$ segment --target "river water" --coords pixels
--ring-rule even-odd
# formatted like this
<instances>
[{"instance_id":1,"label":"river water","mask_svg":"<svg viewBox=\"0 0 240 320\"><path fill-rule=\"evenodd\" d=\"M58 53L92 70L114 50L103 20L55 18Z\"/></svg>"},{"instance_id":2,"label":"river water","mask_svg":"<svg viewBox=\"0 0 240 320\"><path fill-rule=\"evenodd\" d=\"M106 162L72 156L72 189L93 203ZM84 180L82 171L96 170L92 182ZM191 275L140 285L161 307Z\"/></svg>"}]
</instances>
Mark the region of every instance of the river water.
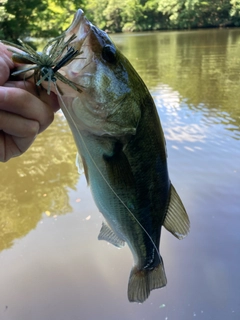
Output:
<instances>
[{"instance_id":1,"label":"river water","mask_svg":"<svg viewBox=\"0 0 240 320\"><path fill-rule=\"evenodd\" d=\"M142 77L155 100L167 142L169 171L171 179L181 197L191 219L191 233L180 242L164 229L161 240L161 253L164 260L168 283L166 288L155 290L144 304L129 303L127 299L127 285L133 257L127 247L119 250L105 242L97 240L102 218L93 201L83 174L79 175L75 166L76 149L70 131L62 114L58 113L52 126L37 138L30 150L20 157L0 165L0 320L7 320L146 320L153 319L170 320L211 319L215 320L240 319L240 103L240 29L163 32L116 35L112 37L118 46L129 59Z\"/></svg>"}]
</instances>

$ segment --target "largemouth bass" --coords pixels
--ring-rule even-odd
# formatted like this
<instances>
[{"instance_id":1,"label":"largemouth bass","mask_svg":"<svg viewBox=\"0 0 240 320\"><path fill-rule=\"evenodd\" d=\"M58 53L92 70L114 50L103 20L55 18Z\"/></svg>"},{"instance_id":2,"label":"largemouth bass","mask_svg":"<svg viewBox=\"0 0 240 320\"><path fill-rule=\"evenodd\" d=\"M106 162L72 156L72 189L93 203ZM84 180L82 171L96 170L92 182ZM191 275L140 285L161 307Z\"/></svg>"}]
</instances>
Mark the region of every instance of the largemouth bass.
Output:
<instances>
[{"instance_id":1,"label":"largemouth bass","mask_svg":"<svg viewBox=\"0 0 240 320\"><path fill-rule=\"evenodd\" d=\"M142 302L146 300L151 290L165 286L167 282L162 258L159 252L161 231L162 225L180 240L189 232L189 219L182 203L169 178L167 164L167 158L164 135L154 102L145 84L126 58L116 47L108 35L89 22L84 15L83 11L79 9L76 14L72 24L66 32L66 40L75 33L76 37L71 44L74 48L81 49L82 55L63 68L64 76L81 87L82 92L65 92L61 98L63 111L67 119L73 134L84 169L86 177L96 204L105 219L98 237L120 247L127 243L133 255L135 264L130 274L128 289L128 301Z\"/></svg>"}]
</instances>

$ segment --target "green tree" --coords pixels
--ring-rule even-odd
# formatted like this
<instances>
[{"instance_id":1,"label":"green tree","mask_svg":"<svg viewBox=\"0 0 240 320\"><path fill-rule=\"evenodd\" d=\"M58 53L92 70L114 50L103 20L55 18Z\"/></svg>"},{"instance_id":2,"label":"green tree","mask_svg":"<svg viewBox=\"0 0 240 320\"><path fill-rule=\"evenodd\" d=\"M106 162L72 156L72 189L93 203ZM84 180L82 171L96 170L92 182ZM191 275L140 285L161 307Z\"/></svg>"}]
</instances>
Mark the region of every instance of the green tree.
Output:
<instances>
[{"instance_id":1,"label":"green tree","mask_svg":"<svg viewBox=\"0 0 240 320\"><path fill-rule=\"evenodd\" d=\"M230 17L229 13L231 9L231 5L229 0L202 1L198 0L170 0L166 1L164 0L160 0L158 10L168 17L169 21L169 27L182 28L209 27L217 27L217 26L229 24L230 19L228 18Z\"/></svg>"},{"instance_id":2,"label":"green tree","mask_svg":"<svg viewBox=\"0 0 240 320\"><path fill-rule=\"evenodd\" d=\"M146 1L143 7L143 11L145 19L144 24L144 30L151 30L162 29L166 29L168 25L168 20L167 16L158 9L159 7L159 0L148 0L150 1Z\"/></svg>"},{"instance_id":3,"label":"green tree","mask_svg":"<svg viewBox=\"0 0 240 320\"><path fill-rule=\"evenodd\" d=\"M106 26L109 31L120 32L122 31L122 17L123 5L123 1L121 0L109 0L108 3L108 4L103 13L104 16L106 20L107 21Z\"/></svg>"},{"instance_id":4,"label":"green tree","mask_svg":"<svg viewBox=\"0 0 240 320\"><path fill-rule=\"evenodd\" d=\"M107 24L107 20L103 12L106 8L108 4L108 1L104 0L92 0L87 2L85 9L87 9L86 10L85 14L90 21L95 24L101 29L106 29Z\"/></svg>"},{"instance_id":5,"label":"green tree","mask_svg":"<svg viewBox=\"0 0 240 320\"><path fill-rule=\"evenodd\" d=\"M169 29L178 28L176 29L207 27L214 27L234 25L240 26L240 0L130 0L73 0L70 2L66 0L0 0L0 37L8 40L15 41L20 37L32 36L37 37L47 37L56 36L68 27L71 22L73 15L79 7L84 9L86 15L89 20L101 29L112 32Z\"/></svg>"},{"instance_id":6,"label":"green tree","mask_svg":"<svg viewBox=\"0 0 240 320\"><path fill-rule=\"evenodd\" d=\"M30 0L26 2L25 0L8 0L2 4L4 8L2 12L1 21L1 29L5 39L15 41L21 36L25 36L29 34L31 29L36 29L37 27L34 20L37 13L43 12L47 7L47 2L44 0L40 0L37 5L35 0Z\"/></svg>"},{"instance_id":7,"label":"green tree","mask_svg":"<svg viewBox=\"0 0 240 320\"><path fill-rule=\"evenodd\" d=\"M232 6L230 12L231 19L234 25L236 26L240 26L240 1L238 0L231 0L230 2Z\"/></svg>"},{"instance_id":8,"label":"green tree","mask_svg":"<svg viewBox=\"0 0 240 320\"><path fill-rule=\"evenodd\" d=\"M40 37L49 37L58 35L69 26L76 10L80 6L84 7L84 1L75 0L70 2L66 0L60 0L56 1L50 0L3 0L0 4L0 21L1 37L10 41L16 41L19 37L22 38L29 36Z\"/></svg>"},{"instance_id":9,"label":"green tree","mask_svg":"<svg viewBox=\"0 0 240 320\"><path fill-rule=\"evenodd\" d=\"M229 14L231 9L231 5L229 0L218 0L214 1L211 1L197 2L194 7L193 10L193 14L198 18L199 16L199 20L195 18L195 23L197 27L202 27L202 26L206 27L210 26L211 27L216 27L223 26L229 24L230 20L230 16ZM197 16L195 13L196 10Z\"/></svg>"},{"instance_id":10,"label":"green tree","mask_svg":"<svg viewBox=\"0 0 240 320\"><path fill-rule=\"evenodd\" d=\"M145 16L143 10L143 5L141 4L141 0L124 0L126 1L122 1L122 10L121 15L123 23L123 30L126 31L138 31L144 29L144 21L146 17Z\"/></svg>"}]
</instances>

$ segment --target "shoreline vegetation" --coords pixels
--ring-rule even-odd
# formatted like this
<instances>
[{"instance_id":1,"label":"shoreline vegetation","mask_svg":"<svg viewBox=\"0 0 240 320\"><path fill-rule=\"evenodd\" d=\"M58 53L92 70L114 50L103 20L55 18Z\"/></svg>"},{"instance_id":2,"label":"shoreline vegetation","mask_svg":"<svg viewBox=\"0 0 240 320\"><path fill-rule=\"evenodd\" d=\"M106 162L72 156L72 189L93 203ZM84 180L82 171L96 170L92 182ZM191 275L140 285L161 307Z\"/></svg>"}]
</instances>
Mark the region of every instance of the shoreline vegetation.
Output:
<instances>
[{"instance_id":1,"label":"shoreline vegetation","mask_svg":"<svg viewBox=\"0 0 240 320\"><path fill-rule=\"evenodd\" d=\"M70 2L66 0L3 0L0 3L0 38L3 39L16 42L18 38L35 37L47 38L56 36L62 33L70 24L74 14L78 8L82 8L89 20L100 28L110 33L165 30L176 30L205 28L236 27L240 26L240 0L211 0L207 1L197 0L92 0L73 0Z\"/></svg>"}]
</instances>

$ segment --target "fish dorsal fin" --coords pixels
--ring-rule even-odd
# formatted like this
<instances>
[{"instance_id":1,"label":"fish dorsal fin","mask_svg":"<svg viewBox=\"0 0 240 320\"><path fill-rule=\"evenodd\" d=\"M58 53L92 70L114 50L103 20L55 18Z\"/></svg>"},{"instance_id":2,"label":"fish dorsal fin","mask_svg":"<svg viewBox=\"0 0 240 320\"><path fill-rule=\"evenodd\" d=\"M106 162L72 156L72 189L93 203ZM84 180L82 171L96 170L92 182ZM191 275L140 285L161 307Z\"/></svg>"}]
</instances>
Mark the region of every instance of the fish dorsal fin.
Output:
<instances>
[{"instance_id":1,"label":"fish dorsal fin","mask_svg":"<svg viewBox=\"0 0 240 320\"><path fill-rule=\"evenodd\" d=\"M168 210L163 224L166 229L170 232L176 237L181 240L182 239L188 234L190 227L190 222L188 216L180 198L172 184L171 183L170 192L170 198Z\"/></svg>"},{"instance_id":2,"label":"fish dorsal fin","mask_svg":"<svg viewBox=\"0 0 240 320\"><path fill-rule=\"evenodd\" d=\"M110 243L119 248L122 248L125 244L125 242L116 235L107 224L103 222L102 225L98 238L98 240L104 240Z\"/></svg>"}]
</instances>

